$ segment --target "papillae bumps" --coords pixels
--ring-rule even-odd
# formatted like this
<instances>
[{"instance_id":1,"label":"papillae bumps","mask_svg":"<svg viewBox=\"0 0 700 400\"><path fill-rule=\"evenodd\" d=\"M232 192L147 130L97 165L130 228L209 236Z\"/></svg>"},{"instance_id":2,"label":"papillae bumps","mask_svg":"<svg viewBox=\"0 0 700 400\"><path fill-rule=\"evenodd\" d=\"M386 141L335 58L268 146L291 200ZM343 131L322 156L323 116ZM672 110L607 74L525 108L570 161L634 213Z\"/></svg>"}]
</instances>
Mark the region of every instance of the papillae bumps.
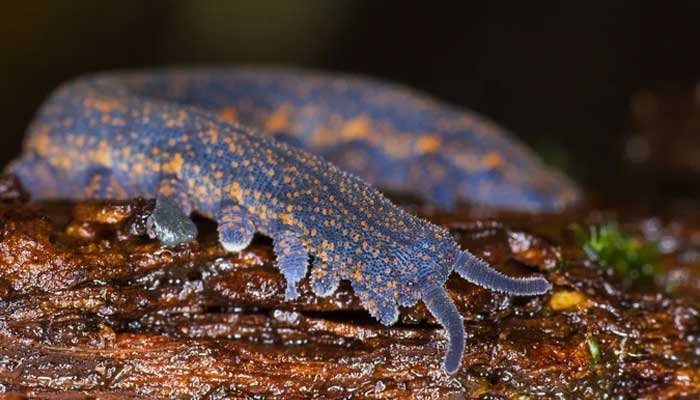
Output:
<instances>
[{"instance_id":1,"label":"papillae bumps","mask_svg":"<svg viewBox=\"0 0 700 400\"><path fill-rule=\"evenodd\" d=\"M97 75L80 79L62 86L49 98L30 127L22 156L9 167L36 198L101 198L156 197L156 207L148 222L150 233L169 246L195 239L197 230L188 216L193 210L217 221L221 245L232 253L247 247L256 231L272 237L278 268L287 280L286 298L297 298L297 284L307 276L310 258L312 287L317 296L332 295L340 280L349 280L364 307L384 325L398 320L399 308L422 300L448 334L449 343L444 366L449 373L458 370L465 343L463 322L443 285L453 269L470 282L518 296L545 293L551 286L542 278L515 279L503 276L465 250L461 250L447 232L396 207L370 184L414 193L439 206L452 208L462 201L528 210L557 209L576 201L579 191L560 175L545 168L524 147L489 122L399 86L352 77L281 70L223 69L219 70L169 70ZM321 155L367 180L363 180L326 161Z\"/></svg>"}]
</instances>

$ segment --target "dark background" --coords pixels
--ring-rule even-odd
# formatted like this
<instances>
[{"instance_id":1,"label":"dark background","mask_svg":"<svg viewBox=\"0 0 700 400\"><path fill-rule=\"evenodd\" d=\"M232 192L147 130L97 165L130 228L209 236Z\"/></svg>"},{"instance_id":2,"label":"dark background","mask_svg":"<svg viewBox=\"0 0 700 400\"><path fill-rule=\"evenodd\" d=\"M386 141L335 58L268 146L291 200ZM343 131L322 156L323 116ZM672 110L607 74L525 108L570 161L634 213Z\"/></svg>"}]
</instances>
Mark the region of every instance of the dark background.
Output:
<instances>
[{"instance_id":1,"label":"dark background","mask_svg":"<svg viewBox=\"0 0 700 400\"><path fill-rule=\"evenodd\" d=\"M531 2L479 2L452 9L445 4L367 1L284 1L78 1L17 2L3 5L0 15L0 125L2 132L0 159L3 164L19 152L22 133L42 99L60 82L89 71L174 64L284 64L364 73L409 84L449 101L484 113L518 134L549 162L565 170L580 182L599 191L605 188L619 191L621 178L627 183L639 181L629 175L640 172L626 158L629 138L635 136L634 105L644 108L644 95L669 87L681 97L690 92L700 99L700 91L696 87L700 73L700 2L601 2L593 5L576 2L542 5ZM658 175L669 172L651 165Z\"/></svg>"}]
</instances>

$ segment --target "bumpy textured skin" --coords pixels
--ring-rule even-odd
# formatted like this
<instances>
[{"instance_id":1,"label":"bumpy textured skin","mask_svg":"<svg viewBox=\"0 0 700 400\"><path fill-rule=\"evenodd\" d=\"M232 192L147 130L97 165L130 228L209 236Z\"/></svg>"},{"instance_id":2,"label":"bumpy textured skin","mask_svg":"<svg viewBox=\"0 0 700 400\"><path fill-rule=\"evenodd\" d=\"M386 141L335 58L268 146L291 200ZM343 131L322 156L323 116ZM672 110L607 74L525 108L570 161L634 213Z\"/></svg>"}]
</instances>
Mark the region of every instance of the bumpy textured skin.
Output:
<instances>
[{"instance_id":1,"label":"bumpy textured skin","mask_svg":"<svg viewBox=\"0 0 700 400\"><path fill-rule=\"evenodd\" d=\"M458 369L465 340L462 321L443 286L453 269L469 280L495 290L524 295L544 293L550 284L542 278L516 279L502 276L466 251L461 250L447 231L403 211L364 181L326 161L319 154L376 185L393 190L413 192L438 205L452 208L459 200L517 209L548 210L565 207L578 199L577 189L562 177L544 168L527 150L489 122L394 85L364 79L279 70L230 69L224 70L168 70L98 75L77 80L60 87L44 105L29 130L23 155L8 167L37 198L127 198L137 196L158 197L153 226L172 225L162 240L171 245L197 235L185 216L193 210L218 221L221 245L232 252L245 248L256 231L272 237L278 266L288 282L287 298L297 297L296 284L305 277L310 259L312 286L317 295L331 295L341 280L348 280L365 308L384 325L398 321L398 305L409 306L422 299L439 322L445 326L450 339L445 368L451 372ZM255 133L239 123L259 128L264 134Z\"/></svg>"}]
</instances>

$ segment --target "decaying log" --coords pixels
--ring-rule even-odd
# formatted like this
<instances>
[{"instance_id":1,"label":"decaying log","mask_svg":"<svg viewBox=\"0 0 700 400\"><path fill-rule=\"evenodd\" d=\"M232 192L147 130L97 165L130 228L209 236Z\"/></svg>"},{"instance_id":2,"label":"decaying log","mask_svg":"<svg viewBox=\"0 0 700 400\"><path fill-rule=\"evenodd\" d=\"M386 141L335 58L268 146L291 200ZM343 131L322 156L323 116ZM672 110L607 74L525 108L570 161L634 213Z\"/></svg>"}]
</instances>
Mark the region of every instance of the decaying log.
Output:
<instances>
[{"instance_id":1,"label":"decaying log","mask_svg":"<svg viewBox=\"0 0 700 400\"><path fill-rule=\"evenodd\" d=\"M270 241L261 236L241 254L228 255L217 245L213 223L199 219L200 241L175 248L164 248L145 235L145 219L154 204L148 201L63 204L31 204L7 176L0 183L3 203L0 207L0 389L19 398L204 398L459 399L603 398L700 398L700 319L697 306L700 257L688 257L699 235L678 235L678 246L662 258L682 295L662 294L660 290L640 291L624 288L564 234L566 224L559 219L536 218L499 223L456 215L426 215L448 227L464 246L512 276L542 273L556 286L552 293L535 298L514 298L482 289L453 276L447 285L465 320L467 347L462 368L452 377L440 369L446 342L442 332L421 304L402 311L398 325L384 328L362 310L347 284L327 299L314 296L305 281L298 301L284 302L285 281L274 268Z\"/></svg>"}]
</instances>

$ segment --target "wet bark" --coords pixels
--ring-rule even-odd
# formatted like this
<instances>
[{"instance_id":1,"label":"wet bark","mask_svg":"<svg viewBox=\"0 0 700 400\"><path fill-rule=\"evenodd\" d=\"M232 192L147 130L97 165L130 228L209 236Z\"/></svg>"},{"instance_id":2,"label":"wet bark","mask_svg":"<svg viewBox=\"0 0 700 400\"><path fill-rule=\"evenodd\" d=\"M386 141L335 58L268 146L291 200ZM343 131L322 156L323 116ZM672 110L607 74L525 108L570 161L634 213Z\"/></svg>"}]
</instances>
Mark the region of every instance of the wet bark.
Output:
<instances>
[{"instance_id":1,"label":"wet bark","mask_svg":"<svg viewBox=\"0 0 700 400\"><path fill-rule=\"evenodd\" d=\"M446 338L421 304L402 310L398 325L384 327L365 314L346 283L328 299L314 296L305 280L296 301L284 301L285 282L274 268L270 241L261 236L241 254L226 255L217 244L214 224L201 218L199 242L167 249L145 236L145 220L154 205L150 201L62 204L32 204L7 176L0 183L0 321L0 390L20 397L69 398L97 397L111 399L193 397L214 399L235 398L517 399L554 398L601 398L605 394L627 398L698 398L700 394L700 322L696 300L700 297L700 259L697 255L700 232L689 218L682 224L659 221L655 233L675 240L676 245L664 253L665 281L647 289L624 288L617 279L591 259L566 234L569 221L591 216L551 217L499 217L499 223L466 215L439 215L420 209L425 216L450 228L462 245L512 276L542 273L555 285L551 294L530 298L514 298L482 289L453 276L446 285L465 320L467 346L461 370L451 377L440 369ZM648 220L634 220L626 226L647 235ZM674 283L674 292L666 293L660 286Z\"/></svg>"}]
</instances>

